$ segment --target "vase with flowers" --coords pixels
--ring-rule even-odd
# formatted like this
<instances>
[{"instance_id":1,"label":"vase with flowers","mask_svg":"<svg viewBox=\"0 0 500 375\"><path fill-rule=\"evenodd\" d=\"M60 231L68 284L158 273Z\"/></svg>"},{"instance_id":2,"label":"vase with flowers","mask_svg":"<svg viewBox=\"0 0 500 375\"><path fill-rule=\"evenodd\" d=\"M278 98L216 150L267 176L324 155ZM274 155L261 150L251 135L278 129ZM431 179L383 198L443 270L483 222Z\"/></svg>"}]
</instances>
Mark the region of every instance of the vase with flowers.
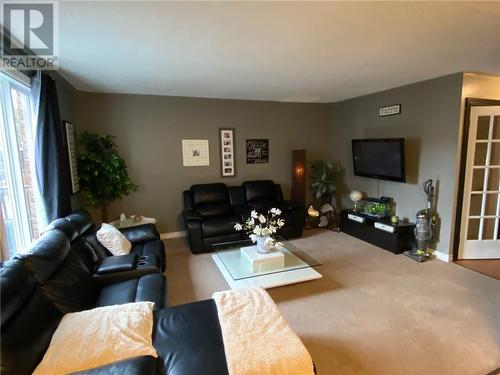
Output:
<instances>
[{"instance_id":1,"label":"vase with flowers","mask_svg":"<svg viewBox=\"0 0 500 375\"><path fill-rule=\"evenodd\" d=\"M254 210L251 211L250 216L243 224L237 222L234 226L235 230L240 231L244 230L249 234L249 238L256 244L259 253L268 253L274 249L278 244L273 237L276 233L278 229L283 227L285 223L284 219L280 218L281 210L277 208L272 208L268 210L266 215L265 215Z\"/></svg>"}]
</instances>

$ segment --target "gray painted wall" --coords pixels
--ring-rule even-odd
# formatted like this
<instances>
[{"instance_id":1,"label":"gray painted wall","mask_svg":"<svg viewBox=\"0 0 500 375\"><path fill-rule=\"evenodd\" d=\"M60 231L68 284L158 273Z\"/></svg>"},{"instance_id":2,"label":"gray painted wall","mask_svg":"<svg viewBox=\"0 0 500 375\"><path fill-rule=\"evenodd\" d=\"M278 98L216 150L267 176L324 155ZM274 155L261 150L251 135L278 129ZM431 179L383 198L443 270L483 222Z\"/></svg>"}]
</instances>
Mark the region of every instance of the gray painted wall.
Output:
<instances>
[{"instance_id":1,"label":"gray painted wall","mask_svg":"<svg viewBox=\"0 0 500 375\"><path fill-rule=\"evenodd\" d=\"M181 192L195 183L222 182L232 186L251 179L272 179L281 184L286 196L290 195L291 181L291 153L293 149L306 149L309 160L328 157L330 146L330 105L206 99L158 96L85 93L79 91L75 97L75 124L80 132L84 130L116 136L121 153L128 165L131 179L140 186L139 190L110 206L110 217L117 217L122 211L156 217L159 222L159 231L163 233L182 229L179 215L182 210ZM235 128L236 144L236 162L237 178L221 178L218 133L220 127ZM181 139L209 139L210 167L182 167ZM245 158L245 142L246 138L268 138L270 142L270 163L262 165L247 165Z\"/></svg>"},{"instance_id":2,"label":"gray painted wall","mask_svg":"<svg viewBox=\"0 0 500 375\"><path fill-rule=\"evenodd\" d=\"M378 186L377 180L353 176L351 140L357 138L402 137L406 139L406 153L407 183L387 182L380 182L380 195L394 197L396 205L396 215L414 221L416 212L425 206L425 197L420 184L430 177L439 183L437 210L441 218L440 238L437 244L437 250L447 254L451 251L450 238L453 223L454 209L457 150L459 131L462 82L462 73L450 75L377 93L332 104L331 125L332 146L331 158L339 161L346 169L346 193L350 190L359 190L372 197L377 196ZM379 107L398 103L402 104L402 114L394 116L378 117ZM344 193L343 202L345 206L352 206Z\"/></svg>"}]
</instances>

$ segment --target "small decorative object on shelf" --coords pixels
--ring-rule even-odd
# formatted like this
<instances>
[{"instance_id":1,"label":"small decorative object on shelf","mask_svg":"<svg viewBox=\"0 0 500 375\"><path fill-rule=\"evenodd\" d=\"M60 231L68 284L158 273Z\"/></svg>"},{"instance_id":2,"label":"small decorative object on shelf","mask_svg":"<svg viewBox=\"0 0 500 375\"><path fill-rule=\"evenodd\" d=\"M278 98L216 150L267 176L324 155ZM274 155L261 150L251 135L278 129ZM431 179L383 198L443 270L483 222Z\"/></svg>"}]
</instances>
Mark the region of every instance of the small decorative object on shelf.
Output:
<instances>
[{"instance_id":1,"label":"small decorative object on shelf","mask_svg":"<svg viewBox=\"0 0 500 375\"><path fill-rule=\"evenodd\" d=\"M359 191L353 190L349 195L349 196L352 202L353 200L353 211L358 211L360 210L360 206L359 201L361 201L362 197L362 193Z\"/></svg>"},{"instance_id":2,"label":"small decorative object on shelf","mask_svg":"<svg viewBox=\"0 0 500 375\"><path fill-rule=\"evenodd\" d=\"M249 234L249 238L256 244L259 253L266 254L275 249L279 244L271 237L276 233L278 229L283 227L285 223L284 219L280 218L281 210L277 208L272 208L268 210L267 215L265 215L254 210L252 210L250 216L243 224L237 223L234 226L235 230L240 231L244 230Z\"/></svg>"},{"instance_id":3,"label":"small decorative object on shelf","mask_svg":"<svg viewBox=\"0 0 500 375\"><path fill-rule=\"evenodd\" d=\"M391 223L395 225L396 224L398 223L399 219L399 217L394 215L394 216L391 217Z\"/></svg>"},{"instance_id":4,"label":"small decorative object on shelf","mask_svg":"<svg viewBox=\"0 0 500 375\"><path fill-rule=\"evenodd\" d=\"M156 224L157 220L154 218L145 217L140 215L133 215L127 216L126 214L122 213L120 215L120 219L109 223L110 224L117 228L123 228L141 225L146 224Z\"/></svg>"}]
</instances>

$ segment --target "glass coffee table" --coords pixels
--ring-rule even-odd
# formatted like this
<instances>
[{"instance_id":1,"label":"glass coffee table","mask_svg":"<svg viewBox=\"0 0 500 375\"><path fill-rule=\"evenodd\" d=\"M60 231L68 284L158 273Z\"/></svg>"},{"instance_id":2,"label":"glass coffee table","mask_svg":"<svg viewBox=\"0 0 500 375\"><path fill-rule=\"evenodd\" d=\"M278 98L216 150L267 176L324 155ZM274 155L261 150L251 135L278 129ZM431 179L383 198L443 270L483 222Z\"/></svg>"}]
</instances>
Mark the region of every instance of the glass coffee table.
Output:
<instances>
[{"instance_id":1,"label":"glass coffee table","mask_svg":"<svg viewBox=\"0 0 500 375\"><path fill-rule=\"evenodd\" d=\"M254 245L249 241L241 241L215 244L212 247L215 252L212 257L218 268L231 288L233 289L257 286L262 287L266 289L285 285L307 281L321 278L323 276L313 268L321 264L304 252L300 250L288 241L281 238L276 238L282 245L277 247L274 251L282 253L284 255L278 263L274 261L255 264L250 261L242 252L241 248L247 248Z\"/></svg>"}]
</instances>

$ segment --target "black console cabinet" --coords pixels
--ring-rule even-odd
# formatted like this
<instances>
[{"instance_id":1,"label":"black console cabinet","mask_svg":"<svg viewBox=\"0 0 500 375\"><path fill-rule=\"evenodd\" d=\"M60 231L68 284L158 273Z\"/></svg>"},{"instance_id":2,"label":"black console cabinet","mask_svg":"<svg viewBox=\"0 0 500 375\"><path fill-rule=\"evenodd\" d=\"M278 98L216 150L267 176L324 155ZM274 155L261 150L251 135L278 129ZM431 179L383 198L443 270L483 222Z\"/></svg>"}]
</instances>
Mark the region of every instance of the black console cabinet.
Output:
<instances>
[{"instance_id":1,"label":"black console cabinet","mask_svg":"<svg viewBox=\"0 0 500 375\"><path fill-rule=\"evenodd\" d=\"M342 232L358 238L387 250L395 254L399 254L407 250L415 249L415 243L414 232L415 224L407 222L399 221L398 224L392 224L389 218L383 218L379 219L371 217L362 213L349 210L342 210L340 227Z\"/></svg>"}]
</instances>

